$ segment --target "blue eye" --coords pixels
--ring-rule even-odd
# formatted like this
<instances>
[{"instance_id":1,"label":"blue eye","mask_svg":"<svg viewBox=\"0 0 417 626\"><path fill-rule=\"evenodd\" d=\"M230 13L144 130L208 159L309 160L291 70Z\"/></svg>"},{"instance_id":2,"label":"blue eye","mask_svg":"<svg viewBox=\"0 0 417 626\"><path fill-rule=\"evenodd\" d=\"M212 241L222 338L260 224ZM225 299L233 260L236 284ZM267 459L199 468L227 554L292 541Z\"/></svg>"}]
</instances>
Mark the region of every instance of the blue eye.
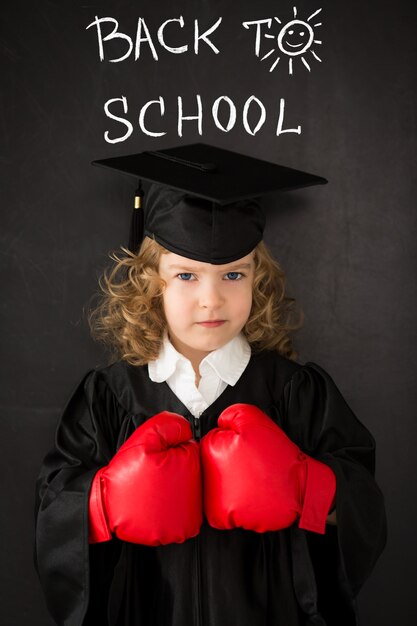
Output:
<instances>
[{"instance_id":1,"label":"blue eye","mask_svg":"<svg viewBox=\"0 0 417 626\"><path fill-rule=\"evenodd\" d=\"M228 276L227 280L230 280L235 281L240 279L243 275L242 273L238 272L229 272L225 275Z\"/></svg>"},{"instance_id":2,"label":"blue eye","mask_svg":"<svg viewBox=\"0 0 417 626\"><path fill-rule=\"evenodd\" d=\"M182 273L178 274L178 276L180 279L180 280L189 281L193 275L190 273Z\"/></svg>"}]
</instances>

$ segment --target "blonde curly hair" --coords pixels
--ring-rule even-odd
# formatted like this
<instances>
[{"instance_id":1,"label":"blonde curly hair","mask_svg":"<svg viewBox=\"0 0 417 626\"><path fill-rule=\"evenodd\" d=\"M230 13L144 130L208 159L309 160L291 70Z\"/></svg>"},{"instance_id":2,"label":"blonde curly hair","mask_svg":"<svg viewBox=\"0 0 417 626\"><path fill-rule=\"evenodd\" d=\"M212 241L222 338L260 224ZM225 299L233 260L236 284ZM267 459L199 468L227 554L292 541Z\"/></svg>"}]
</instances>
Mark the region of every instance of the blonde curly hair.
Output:
<instances>
[{"instance_id":1,"label":"blonde curly hair","mask_svg":"<svg viewBox=\"0 0 417 626\"><path fill-rule=\"evenodd\" d=\"M122 255L112 252L109 256L115 263L112 268L105 270L99 280L101 292L93 295L99 299L98 305L88 311L87 319L93 339L102 343L111 351L110 362L122 359L133 365L143 365L158 357L167 323L164 313L162 296L165 284L158 272L160 257L168 251L151 238L145 237L137 254L121 246ZM252 308L248 319L242 330L254 352L262 350L275 350L285 357L295 361L298 355L293 347L291 333L301 327L304 320L304 314L296 305L295 300L285 294L285 273L272 257L265 244L262 240L254 250L254 274Z\"/></svg>"}]
</instances>

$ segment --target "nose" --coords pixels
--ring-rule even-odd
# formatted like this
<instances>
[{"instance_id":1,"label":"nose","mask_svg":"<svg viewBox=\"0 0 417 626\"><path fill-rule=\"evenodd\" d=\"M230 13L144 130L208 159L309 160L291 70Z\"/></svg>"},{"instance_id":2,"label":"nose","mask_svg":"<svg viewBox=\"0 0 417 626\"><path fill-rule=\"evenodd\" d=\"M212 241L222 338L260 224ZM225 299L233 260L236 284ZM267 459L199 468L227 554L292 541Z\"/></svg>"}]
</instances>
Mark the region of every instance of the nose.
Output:
<instances>
[{"instance_id":1,"label":"nose","mask_svg":"<svg viewBox=\"0 0 417 626\"><path fill-rule=\"evenodd\" d=\"M212 309L216 309L220 307L224 302L224 297L221 290L220 286L217 285L210 281L206 281L201 285L199 295L199 306L203 308Z\"/></svg>"}]
</instances>

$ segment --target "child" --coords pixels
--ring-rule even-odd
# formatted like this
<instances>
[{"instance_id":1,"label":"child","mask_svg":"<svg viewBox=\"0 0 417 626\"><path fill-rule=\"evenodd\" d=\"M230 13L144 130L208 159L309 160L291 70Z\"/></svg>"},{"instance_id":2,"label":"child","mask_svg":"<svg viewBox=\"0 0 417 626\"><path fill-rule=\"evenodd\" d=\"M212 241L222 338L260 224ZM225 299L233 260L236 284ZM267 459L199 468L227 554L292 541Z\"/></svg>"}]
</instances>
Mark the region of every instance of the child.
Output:
<instances>
[{"instance_id":1,"label":"child","mask_svg":"<svg viewBox=\"0 0 417 626\"><path fill-rule=\"evenodd\" d=\"M340 626L357 624L355 598L385 545L386 527L383 497L374 479L375 441L353 414L329 375L315 363L297 364L290 333L300 325L293 300L286 296L284 274L262 241L264 214L252 198L267 191L326 182L314 176L201 144L190 146L98 162L155 182L148 191L143 228L135 212L134 240L101 284L105 296L90 318L93 335L113 347L113 363L87 373L73 394L58 425L54 449L46 456L37 484L35 561L50 611L57 623L72 626L87 624L137 626Z\"/></svg>"}]
</instances>

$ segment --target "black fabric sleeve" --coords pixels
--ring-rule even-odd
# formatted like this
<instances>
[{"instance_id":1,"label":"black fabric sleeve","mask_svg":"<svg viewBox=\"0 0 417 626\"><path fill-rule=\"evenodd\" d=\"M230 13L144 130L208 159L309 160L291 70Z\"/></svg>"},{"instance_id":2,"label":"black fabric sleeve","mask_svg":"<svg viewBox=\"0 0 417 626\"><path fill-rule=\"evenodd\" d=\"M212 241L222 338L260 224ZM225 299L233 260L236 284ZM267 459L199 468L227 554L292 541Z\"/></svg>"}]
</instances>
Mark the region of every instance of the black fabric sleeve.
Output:
<instances>
[{"instance_id":1,"label":"black fabric sleeve","mask_svg":"<svg viewBox=\"0 0 417 626\"><path fill-rule=\"evenodd\" d=\"M369 576L386 543L386 516L383 496L375 480L375 440L369 431L355 416L331 378L322 368L313 363L307 363L293 374L284 389L279 408L284 427L289 437L307 454L327 464L335 473L337 482L336 499L337 527L327 525L325 536L319 536L314 533L306 533L316 573L320 599L320 588L334 588L337 574L334 570L337 563L338 579L352 602L365 581Z\"/></svg>"},{"instance_id":2,"label":"black fabric sleeve","mask_svg":"<svg viewBox=\"0 0 417 626\"><path fill-rule=\"evenodd\" d=\"M109 582L109 567L116 560L117 542L112 541L96 546L88 546L88 499L91 482L97 470L107 464L114 454L118 430L124 413L99 371L92 370L86 374L68 401L57 427L54 446L44 459L36 484L34 563L45 595L48 610L58 625L75 626L82 624L91 596L96 597ZM107 569L101 572L95 565L106 561ZM97 577L90 588L90 568Z\"/></svg>"}]
</instances>

